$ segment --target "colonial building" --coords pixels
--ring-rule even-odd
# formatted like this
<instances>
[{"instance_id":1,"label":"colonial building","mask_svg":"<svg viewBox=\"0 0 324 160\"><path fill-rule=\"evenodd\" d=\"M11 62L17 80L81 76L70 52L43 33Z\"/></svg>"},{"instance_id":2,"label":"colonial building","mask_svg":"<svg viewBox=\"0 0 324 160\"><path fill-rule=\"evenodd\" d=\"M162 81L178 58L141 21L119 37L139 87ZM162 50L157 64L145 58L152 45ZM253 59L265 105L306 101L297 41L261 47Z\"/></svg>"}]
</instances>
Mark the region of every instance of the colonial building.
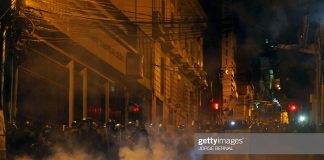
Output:
<instances>
[{"instance_id":1,"label":"colonial building","mask_svg":"<svg viewBox=\"0 0 324 160\"><path fill-rule=\"evenodd\" d=\"M224 0L226 1L222 1L222 23L221 48L221 69L220 69L222 89L222 105L225 112L225 118L234 118L232 117L237 102L238 94L237 95L236 74L237 70L236 66L235 55L237 52L237 45L236 36L234 30L234 20L232 16L233 12L231 8L233 1L228 1Z\"/></svg>"},{"instance_id":2,"label":"colonial building","mask_svg":"<svg viewBox=\"0 0 324 160\"><path fill-rule=\"evenodd\" d=\"M147 28L147 24L143 23L138 25L148 34L152 36L154 44L153 51L153 66L152 89L153 93L152 106L152 122L159 123L170 124L171 126L183 124L189 125L192 121L198 119L198 111L201 104L201 91L207 84L205 78L206 74L203 70L203 51L202 47L203 39L200 32L206 27L203 21L206 17L197 0L186 1L182 0L159 0L147 1L143 0L138 4L138 8L134 11L139 13L137 19L144 21L149 18L145 15L140 13L150 13L152 16L152 30ZM151 11L143 6L153 6Z\"/></svg>"},{"instance_id":3,"label":"colonial building","mask_svg":"<svg viewBox=\"0 0 324 160\"><path fill-rule=\"evenodd\" d=\"M222 96L223 108L229 111L227 115L231 116L236 107L238 95L237 91L236 78L235 80L236 70L235 54L236 52L236 40L235 35L232 31L228 33L224 33L222 37L222 56L221 71L222 77L221 81L222 85Z\"/></svg>"},{"instance_id":4,"label":"colonial building","mask_svg":"<svg viewBox=\"0 0 324 160\"><path fill-rule=\"evenodd\" d=\"M201 33L205 26L204 22L205 16L197 0L130 0L126 1L114 0L96 0L92 1L70 0L37 0L11 1L7 0L8 13L4 13L9 22L1 29L2 36L7 42L2 41L5 58L2 62L9 67L1 67L6 70L2 86L11 86L3 88L4 106L7 113L6 119L19 122L30 120L39 123L49 123L55 125L67 124L71 125L72 121L90 117L102 122L113 119L121 123L136 120L174 125L183 124L189 124L192 120L196 120L199 107L201 90L206 87L205 74L202 61L203 54L202 45L203 39Z\"/></svg>"}]
</instances>

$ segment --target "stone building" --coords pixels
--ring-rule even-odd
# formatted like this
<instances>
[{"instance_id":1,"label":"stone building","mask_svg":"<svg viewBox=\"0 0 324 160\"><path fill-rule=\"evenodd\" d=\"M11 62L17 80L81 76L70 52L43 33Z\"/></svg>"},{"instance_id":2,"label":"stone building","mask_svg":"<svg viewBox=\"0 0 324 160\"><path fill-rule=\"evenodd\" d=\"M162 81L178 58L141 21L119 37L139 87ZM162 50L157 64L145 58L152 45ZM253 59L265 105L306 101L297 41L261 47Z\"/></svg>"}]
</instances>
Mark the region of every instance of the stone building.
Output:
<instances>
[{"instance_id":1,"label":"stone building","mask_svg":"<svg viewBox=\"0 0 324 160\"><path fill-rule=\"evenodd\" d=\"M202 32L205 27L205 15L197 0L129 0L125 1L115 0L95 0L91 1L77 0L18 0L14 1L6 0L7 4L3 7L8 8L8 13L3 12L4 17L1 21L2 48L4 57L2 70L4 70L2 88L3 105L6 113L6 120L19 122L30 120L39 123L49 123L55 125L67 124L71 125L72 121L88 117L103 122L113 118L120 123L137 120L145 122L163 123L172 126L182 124L189 124L192 120L196 120L201 98L201 91L207 86L205 78L206 74L203 70L202 56L203 52L202 46L203 42Z\"/></svg>"},{"instance_id":2,"label":"stone building","mask_svg":"<svg viewBox=\"0 0 324 160\"><path fill-rule=\"evenodd\" d=\"M237 67L235 58L237 53L237 44L236 35L234 31L235 26L234 25L234 21L233 12L232 8L233 2L232 0L228 1L222 1L222 24L221 47L221 65L220 72L221 76L222 92L222 105L225 112L225 119L230 118L233 114L237 101L238 95L237 90L236 77Z\"/></svg>"}]
</instances>

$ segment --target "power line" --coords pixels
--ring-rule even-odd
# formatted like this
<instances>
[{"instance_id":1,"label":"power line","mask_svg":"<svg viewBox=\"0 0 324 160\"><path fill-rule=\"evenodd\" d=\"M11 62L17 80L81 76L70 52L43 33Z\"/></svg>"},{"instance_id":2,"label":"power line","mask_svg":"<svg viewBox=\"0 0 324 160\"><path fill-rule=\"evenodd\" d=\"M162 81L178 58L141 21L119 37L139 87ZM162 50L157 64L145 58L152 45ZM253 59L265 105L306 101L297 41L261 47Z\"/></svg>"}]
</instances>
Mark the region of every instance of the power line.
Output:
<instances>
[{"instance_id":1,"label":"power line","mask_svg":"<svg viewBox=\"0 0 324 160\"><path fill-rule=\"evenodd\" d=\"M143 25L136 27L141 28L146 28L151 29L154 23L163 24L167 23L172 24L178 24L177 27L172 27L172 32L166 35L160 35L163 36L170 36L170 38L166 37L166 41L186 40L187 39L200 38L202 35L202 29L194 29L190 27L186 27L185 23L186 24L195 23L200 23L199 20L190 20L186 19L172 20L165 20L162 22L152 22L152 19L147 19L150 21L132 21L128 19L113 19L105 17L97 16L98 15L91 16L87 15L87 12L83 14L70 12L63 12L64 7L61 12L54 12L42 9L28 8L23 11L28 12L29 16L33 16L32 19L36 21L40 24L37 28L37 30L44 30L48 31L55 32L55 27L48 28L40 25L47 25L41 22L46 22L46 20L42 19L41 16L35 16L31 10L39 11L40 14L46 13L51 14L62 15L76 17L82 20L95 22L93 23L85 23L73 21L70 21L66 24L73 24L70 27L70 32L74 33L83 34L89 34L89 32L85 33L79 30L73 30L73 25L78 26L82 25L86 29L97 29L98 27L98 22L108 22L110 23L99 24L100 25L108 26L110 31L111 30L114 32L119 32L122 31L112 24L127 24L127 23L131 24L138 23ZM54 42L65 42L72 39L70 38L58 38L44 37L46 40ZM123 35L129 37L138 36L136 32L134 33L129 33ZM150 33L144 32L146 36L151 37L154 35ZM85 11L78 8L74 8L76 11L85 12ZM204 23L204 21L200 19L201 23ZM61 23L58 19L56 23ZM72 9L69 5L68 9ZM141 44L146 43L141 41ZM62 24L67 22L61 22ZM153 43L151 42L146 42L147 43ZM89 12L92 13L92 11ZM56 31L59 32L59 30ZM67 4L62 4L65 5Z\"/></svg>"},{"instance_id":2,"label":"power line","mask_svg":"<svg viewBox=\"0 0 324 160\"><path fill-rule=\"evenodd\" d=\"M2 20L2 18L4 18L9 12L11 8L15 5L16 5L17 1L13 1L15 2L12 2L10 6L8 8L4 13L4 14L0 16L0 20Z\"/></svg>"},{"instance_id":3,"label":"power line","mask_svg":"<svg viewBox=\"0 0 324 160\"><path fill-rule=\"evenodd\" d=\"M111 19L103 17L97 16L90 17L88 16L84 16L84 14L62 13L64 12L60 13L62 14L77 17L81 19L90 20L96 21L96 20L112 22L115 24L120 23L122 24L127 23L133 24L140 23L141 25L137 27L143 28L147 28L151 29L153 24L155 23L164 24L168 24L168 23L174 26L177 26L175 29L180 29L182 30L177 33L173 31L171 34L186 34L185 38L183 39L187 39L187 37L192 36L198 37L201 36L202 31L201 29L197 30L198 31L194 30L189 26L187 27L181 24L199 23L199 20L195 20L189 21L188 19L178 20L166 20L158 22L154 21L151 20L153 19L147 19L147 21L143 21L143 19L140 21L134 21L126 19L119 20L117 19ZM41 11L54 14L60 14L56 12L55 13L50 11L45 10L41 10ZM77 11L84 12L84 10L79 10L81 9L76 8ZM131 35L127 34L126 36L134 36L136 35ZM93 26L97 27L97 24L93 24ZM70 5L68 8L71 9ZM179 24L178 26L176 25L174 24ZM109 28L113 30L115 29L111 28ZM30 9L34 9L36 8L32 8ZM181 36L183 35L179 35L179 37ZM201 22L204 23L204 21ZM62 4L65 5L67 4ZM83 5L82 8L84 7ZM146 26L149 25L151 26ZM116 26L111 26L114 27Z\"/></svg>"},{"instance_id":4,"label":"power line","mask_svg":"<svg viewBox=\"0 0 324 160\"><path fill-rule=\"evenodd\" d=\"M11 7L9 7L5 12L2 16L1 14L0 20L2 20L2 18L6 16L6 14L10 11Z\"/></svg>"},{"instance_id":5,"label":"power line","mask_svg":"<svg viewBox=\"0 0 324 160\"><path fill-rule=\"evenodd\" d=\"M162 21L158 22L150 21L137 21L125 20L108 18L97 16L93 16L78 14L69 13L65 13L61 12L62 13L57 13L42 9L30 8L31 9L42 12L53 14L69 16L77 17L83 19L96 20L100 20L115 23L127 23L144 24L191 24L202 23L206 23L206 21L202 19L192 20L182 19L184 20L170 21Z\"/></svg>"},{"instance_id":6,"label":"power line","mask_svg":"<svg viewBox=\"0 0 324 160\"><path fill-rule=\"evenodd\" d=\"M54 13L56 13L59 11L63 13L64 14L66 14L61 11L68 10L75 10L81 12L85 12L85 9L89 9L86 11L90 11L90 13L99 11L94 9L93 7L89 7L84 5L76 8L77 7L72 7L66 3L58 2L57 1L55 2L56 3L47 1L43 2L43 1L41 2L37 2L40 3L50 3L52 4L58 8L60 8ZM106 7L108 7L109 11L110 12L120 13L120 15L125 17L126 18L132 18L134 19L136 17L131 17L128 15L122 15L122 12L125 11L123 12L136 13L132 11L121 10L116 8L115 9L111 3L109 6L107 4ZM141 17L138 17L136 16L137 19L142 19L150 21L153 15L145 14L149 19ZM177 19L172 19L164 17L164 22L170 21L174 20L173 21L177 22ZM199 18L196 20L202 20L206 22L206 19ZM189 16L184 16L187 17L183 20L187 20ZM70 1L70 3L73 3L75 1ZM32 9L34 7L28 7ZM136 23L138 22L134 21L132 22ZM132 21L132 20L127 19L127 20ZM108 8L104 8L102 9L106 9ZM142 23L146 23L148 22L144 22ZM57 5L54 5L55 3ZM82 7L82 9L79 8ZM85 1L88 2L90 1ZM51 4L46 4L49 5ZM50 12L52 11L47 11ZM183 16L185 15L180 15ZM64 7L65 5L65 9ZM34 9L36 9L35 7ZM71 14L70 12L69 14Z\"/></svg>"},{"instance_id":7,"label":"power line","mask_svg":"<svg viewBox=\"0 0 324 160\"><path fill-rule=\"evenodd\" d=\"M116 12L124 12L133 13L141 15L144 15L152 17L152 15L143 13L139 13L134 11L130 11L124 10L114 7L114 5L113 3L101 2L97 2L86 0L78 0L80 1L87 2L92 5L93 5L93 2L100 5L100 6L104 7L108 7L109 11ZM53 4L50 6L57 6L61 9L59 10L64 10L63 6L66 6L66 9L70 9L73 7L67 3L58 2L58 1L53 2L49 1L43 1L45 0L36 3L48 3ZM75 10L84 11L84 9L87 9L95 11L93 7L89 7L81 4L82 9L77 9ZM182 14L179 16L192 17L197 17L197 15L186 15ZM152 12L154 7L152 7L146 6L148 7L143 7L145 8L152 9ZM68 3L71 3L78 4L74 1L68 0L71 1ZM166 10L172 10L169 8L165 7ZM132 5L127 5L123 4L123 6L130 6ZM103 8L106 9L108 8ZM174 16L176 16L175 14ZM138 5L137 6L138 8Z\"/></svg>"},{"instance_id":8,"label":"power line","mask_svg":"<svg viewBox=\"0 0 324 160\"><path fill-rule=\"evenodd\" d=\"M173 31L169 33L172 37L177 36L185 36L189 37L193 35L194 36L201 36L202 32L200 29L194 29L178 27L173 27ZM86 27L89 29L97 29L97 24L91 24ZM83 25L84 23L73 22L69 21L68 24L74 24L80 26L78 25ZM38 18L34 18L36 16L33 16L33 18L32 19L37 21L42 20L41 18L37 19ZM90 20L95 22L98 19L84 19L86 20ZM73 31L73 27L71 30L71 28L69 29L73 32L78 32L77 30ZM112 27L116 27L111 24L108 24L108 26ZM53 30L53 28L46 28L49 30ZM149 26L151 27L145 27L150 29L153 27ZM128 36L132 36L132 35L130 34L125 35ZM111 29L117 31L116 29L110 28ZM141 28L142 28L142 26L138 26ZM138 36L137 35L133 35L134 36ZM132 22L127 22L130 23ZM85 23L88 24L90 23ZM106 23L105 25L107 25ZM135 32L134 34L136 34Z\"/></svg>"},{"instance_id":9,"label":"power line","mask_svg":"<svg viewBox=\"0 0 324 160\"><path fill-rule=\"evenodd\" d=\"M102 6L113 8L114 3L113 5L113 3L105 2L101 2L95 1L95 3L100 4ZM136 6L139 8L151 9L152 10L157 7L148 6L140 5L137 4ZM165 6L164 9L168 11L174 10L178 7L170 8ZM194 14L189 15L181 14L181 16L190 17L190 16L197 17L197 15L192 15ZM124 10L118 9L120 11L135 13L136 12ZM94 1L88 0L80 0L79 1L88 2L92 2ZM136 7L132 5L123 4L123 6L127 6ZM69 0L70 2L72 1L70 0ZM177 13L176 11L175 13Z\"/></svg>"}]
</instances>

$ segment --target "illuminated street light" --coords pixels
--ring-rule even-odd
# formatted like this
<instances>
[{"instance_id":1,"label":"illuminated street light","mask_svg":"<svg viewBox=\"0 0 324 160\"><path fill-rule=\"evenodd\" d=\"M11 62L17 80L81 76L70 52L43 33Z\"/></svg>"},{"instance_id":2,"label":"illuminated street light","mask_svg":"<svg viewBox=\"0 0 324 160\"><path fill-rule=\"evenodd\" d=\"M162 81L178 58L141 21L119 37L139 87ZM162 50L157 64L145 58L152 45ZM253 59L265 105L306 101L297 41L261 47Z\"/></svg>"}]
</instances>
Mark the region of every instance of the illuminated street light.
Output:
<instances>
[{"instance_id":1,"label":"illuminated street light","mask_svg":"<svg viewBox=\"0 0 324 160\"><path fill-rule=\"evenodd\" d=\"M298 121L301 122L305 122L306 120L306 116L302 115L300 116L299 117Z\"/></svg>"}]
</instances>

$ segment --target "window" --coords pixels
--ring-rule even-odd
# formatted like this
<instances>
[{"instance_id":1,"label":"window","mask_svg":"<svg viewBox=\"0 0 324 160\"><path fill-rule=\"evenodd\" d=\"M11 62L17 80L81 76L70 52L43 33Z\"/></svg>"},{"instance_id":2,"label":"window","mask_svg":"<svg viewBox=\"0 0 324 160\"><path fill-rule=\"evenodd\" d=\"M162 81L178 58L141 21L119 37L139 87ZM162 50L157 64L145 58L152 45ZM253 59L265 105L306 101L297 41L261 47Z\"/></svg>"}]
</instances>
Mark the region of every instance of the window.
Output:
<instances>
[{"instance_id":1,"label":"window","mask_svg":"<svg viewBox=\"0 0 324 160\"><path fill-rule=\"evenodd\" d=\"M162 2L161 7L161 13L163 17L163 19L166 15L165 16L166 12L166 6L165 8L166 4L165 0L162 0L161 4Z\"/></svg>"},{"instance_id":2,"label":"window","mask_svg":"<svg viewBox=\"0 0 324 160\"><path fill-rule=\"evenodd\" d=\"M162 96L165 92L165 66L166 68L165 64L165 60L162 56L161 58L161 77L160 84L161 82L160 87L160 92Z\"/></svg>"}]
</instances>

